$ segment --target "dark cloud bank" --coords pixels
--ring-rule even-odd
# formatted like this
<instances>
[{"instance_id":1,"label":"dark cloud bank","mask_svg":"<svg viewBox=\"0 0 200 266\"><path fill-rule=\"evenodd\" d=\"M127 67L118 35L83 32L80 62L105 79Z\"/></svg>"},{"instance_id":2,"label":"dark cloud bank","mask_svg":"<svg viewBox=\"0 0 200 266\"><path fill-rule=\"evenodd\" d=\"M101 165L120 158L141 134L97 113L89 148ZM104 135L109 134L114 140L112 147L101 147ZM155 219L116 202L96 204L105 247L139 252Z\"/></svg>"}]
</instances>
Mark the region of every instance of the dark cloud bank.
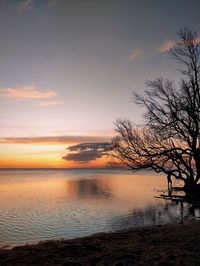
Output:
<instances>
[{"instance_id":1,"label":"dark cloud bank","mask_svg":"<svg viewBox=\"0 0 200 266\"><path fill-rule=\"evenodd\" d=\"M71 146L66 149L70 152L65 156L63 158L64 160L69 161L74 161L82 163L85 163L90 161L95 160L102 157L102 156L107 155L110 150L112 150L112 146L110 142L97 142L93 143L83 143L76 145Z\"/></svg>"}]
</instances>

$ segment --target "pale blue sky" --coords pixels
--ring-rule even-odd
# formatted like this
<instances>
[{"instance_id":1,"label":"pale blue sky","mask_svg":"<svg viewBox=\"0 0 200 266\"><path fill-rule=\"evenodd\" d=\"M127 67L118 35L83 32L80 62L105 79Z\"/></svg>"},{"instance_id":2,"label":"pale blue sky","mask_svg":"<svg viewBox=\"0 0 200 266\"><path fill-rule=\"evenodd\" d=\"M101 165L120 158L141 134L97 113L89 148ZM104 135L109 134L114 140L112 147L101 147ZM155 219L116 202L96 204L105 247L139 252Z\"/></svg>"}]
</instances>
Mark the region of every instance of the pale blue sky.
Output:
<instances>
[{"instance_id":1,"label":"pale blue sky","mask_svg":"<svg viewBox=\"0 0 200 266\"><path fill-rule=\"evenodd\" d=\"M141 122L141 111L130 101L133 90L142 91L145 87L145 81L162 75L177 80L176 70L177 66L167 53L161 49L169 41L175 40L177 31L182 27L190 27L200 30L200 0L170 0L166 1L158 0L112 0L80 0L34 0L14 1L0 0L0 120L1 136L20 136L82 134L94 132L107 132L112 131L114 127L113 122L119 117L127 117L137 122ZM30 94L26 95L27 89Z\"/></svg>"}]
</instances>

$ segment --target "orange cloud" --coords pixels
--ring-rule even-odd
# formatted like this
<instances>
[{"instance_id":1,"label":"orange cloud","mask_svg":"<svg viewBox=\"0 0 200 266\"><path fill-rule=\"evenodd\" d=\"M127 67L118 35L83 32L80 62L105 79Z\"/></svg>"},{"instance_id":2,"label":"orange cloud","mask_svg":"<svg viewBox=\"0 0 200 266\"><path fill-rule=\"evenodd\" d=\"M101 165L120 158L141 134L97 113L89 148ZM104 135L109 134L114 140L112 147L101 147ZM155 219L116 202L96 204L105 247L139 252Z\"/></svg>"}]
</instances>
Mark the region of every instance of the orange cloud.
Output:
<instances>
[{"instance_id":1,"label":"orange cloud","mask_svg":"<svg viewBox=\"0 0 200 266\"><path fill-rule=\"evenodd\" d=\"M166 40L164 43L157 48L157 52L161 53L164 52L168 51L175 46L175 42L171 40Z\"/></svg>"},{"instance_id":2,"label":"orange cloud","mask_svg":"<svg viewBox=\"0 0 200 266\"><path fill-rule=\"evenodd\" d=\"M157 52L161 53L164 52L168 51L176 46L176 42L172 40L169 39L164 42L157 48ZM198 44L200 43L200 36L197 36L196 40L195 38L195 43Z\"/></svg>"},{"instance_id":3,"label":"orange cloud","mask_svg":"<svg viewBox=\"0 0 200 266\"><path fill-rule=\"evenodd\" d=\"M143 51L139 48L136 48L132 50L129 56L128 61L131 62L135 60L136 59L140 58L144 58L145 56Z\"/></svg>"},{"instance_id":4,"label":"orange cloud","mask_svg":"<svg viewBox=\"0 0 200 266\"><path fill-rule=\"evenodd\" d=\"M51 90L46 90L42 91L37 89L36 87L32 85L27 85L29 86L21 86L16 87L4 88L0 89L0 96L22 100L27 99L45 99L53 97L57 95L57 93Z\"/></svg>"},{"instance_id":5,"label":"orange cloud","mask_svg":"<svg viewBox=\"0 0 200 266\"><path fill-rule=\"evenodd\" d=\"M176 42L173 40L167 39L159 46L152 47L148 49L148 46L147 49L146 48L145 52L140 48L136 48L132 50L128 58L128 62L131 62L135 60L136 59L148 58L150 56L156 55L158 53L163 53L168 51L176 46ZM195 40L196 45L197 44L200 44L200 36L197 36Z\"/></svg>"}]
</instances>

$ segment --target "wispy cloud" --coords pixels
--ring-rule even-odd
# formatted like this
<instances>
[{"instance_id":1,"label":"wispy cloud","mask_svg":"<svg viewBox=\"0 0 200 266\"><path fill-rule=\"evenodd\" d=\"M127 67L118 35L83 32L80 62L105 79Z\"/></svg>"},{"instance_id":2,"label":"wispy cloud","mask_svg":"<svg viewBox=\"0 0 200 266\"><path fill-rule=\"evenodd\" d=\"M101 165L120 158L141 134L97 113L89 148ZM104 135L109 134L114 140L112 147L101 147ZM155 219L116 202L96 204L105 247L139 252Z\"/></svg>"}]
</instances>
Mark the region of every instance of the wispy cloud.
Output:
<instances>
[{"instance_id":1,"label":"wispy cloud","mask_svg":"<svg viewBox=\"0 0 200 266\"><path fill-rule=\"evenodd\" d=\"M61 101L45 101L43 102L36 102L35 105L38 106L45 107L58 105L62 105L64 103Z\"/></svg>"},{"instance_id":2,"label":"wispy cloud","mask_svg":"<svg viewBox=\"0 0 200 266\"><path fill-rule=\"evenodd\" d=\"M176 41L168 39L166 40L158 47L157 46L156 52L159 53L163 53L168 51L173 48L177 45ZM195 41L197 44L200 43L200 36L197 36L196 40L195 38ZM181 45L181 42L180 43Z\"/></svg>"},{"instance_id":3,"label":"wispy cloud","mask_svg":"<svg viewBox=\"0 0 200 266\"><path fill-rule=\"evenodd\" d=\"M67 150L70 152L65 156L63 158L64 160L69 161L75 161L81 163L89 162L97 159L108 154L108 151L110 151L112 147L110 142L97 142L95 143L83 143L76 145L68 147Z\"/></svg>"},{"instance_id":4,"label":"wispy cloud","mask_svg":"<svg viewBox=\"0 0 200 266\"><path fill-rule=\"evenodd\" d=\"M176 41L175 41L171 39L166 39L165 41L158 46L154 45L153 47L146 47L146 49L145 50L140 48L135 48L133 49L128 57L128 62L132 62L136 60L136 59L140 59L147 58L151 56L153 56L160 53L164 53L175 47L177 45ZM197 36L196 41L197 44L200 43L200 36Z\"/></svg>"},{"instance_id":5,"label":"wispy cloud","mask_svg":"<svg viewBox=\"0 0 200 266\"><path fill-rule=\"evenodd\" d=\"M19 8L21 12L26 12L30 11L34 3L34 0L22 0L19 5Z\"/></svg>"},{"instance_id":6,"label":"wispy cloud","mask_svg":"<svg viewBox=\"0 0 200 266\"><path fill-rule=\"evenodd\" d=\"M128 62L131 62L135 60L136 59L140 59L145 57L144 51L140 48L136 48L132 50L128 58Z\"/></svg>"},{"instance_id":7,"label":"wispy cloud","mask_svg":"<svg viewBox=\"0 0 200 266\"><path fill-rule=\"evenodd\" d=\"M108 141L111 139L108 137L104 136L100 136L72 135L68 135L64 136L51 136L31 137L16 137L0 138L0 144L48 144L52 143L53 144L76 144L84 142L103 142Z\"/></svg>"},{"instance_id":8,"label":"wispy cloud","mask_svg":"<svg viewBox=\"0 0 200 266\"><path fill-rule=\"evenodd\" d=\"M151 56L153 56L159 53L163 53L167 51L168 51L175 46L175 41L169 40L169 39L165 41L159 46L149 47L148 47L144 50L140 48L134 48L131 52L129 56L127 61L130 62L132 62L136 60L136 59L140 59L149 58Z\"/></svg>"},{"instance_id":9,"label":"wispy cloud","mask_svg":"<svg viewBox=\"0 0 200 266\"><path fill-rule=\"evenodd\" d=\"M169 39L165 41L157 48L156 52L157 51L158 53L162 53L168 51L172 48L175 47L176 44L175 41Z\"/></svg>"},{"instance_id":10,"label":"wispy cloud","mask_svg":"<svg viewBox=\"0 0 200 266\"><path fill-rule=\"evenodd\" d=\"M30 99L45 99L53 97L57 95L58 94L54 91L50 90L41 90L37 89L34 85L29 85L27 86L21 86L15 87L1 88L0 91L0 96L21 100Z\"/></svg>"}]
</instances>

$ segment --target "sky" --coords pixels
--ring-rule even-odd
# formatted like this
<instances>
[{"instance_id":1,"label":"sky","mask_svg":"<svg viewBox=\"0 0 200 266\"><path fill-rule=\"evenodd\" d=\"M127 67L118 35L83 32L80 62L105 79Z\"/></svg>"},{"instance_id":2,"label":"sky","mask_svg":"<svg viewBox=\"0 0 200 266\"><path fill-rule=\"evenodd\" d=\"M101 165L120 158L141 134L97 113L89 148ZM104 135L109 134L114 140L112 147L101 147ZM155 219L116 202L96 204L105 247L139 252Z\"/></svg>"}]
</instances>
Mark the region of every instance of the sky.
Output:
<instances>
[{"instance_id":1,"label":"sky","mask_svg":"<svg viewBox=\"0 0 200 266\"><path fill-rule=\"evenodd\" d=\"M169 55L168 51L177 38L177 32L185 26L200 31L200 0L170 0L166 1L156 0L37 0L0 0L0 168L13 167L104 167L108 158L101 144L103 142L106 148L114 133L116 118L128 118L137 123L141 123L143 110L132 102L132 91L142 92L145 88L145 82L161 76L177 81L179 77L176 63Z\"/></svg>"}]
</instances>

